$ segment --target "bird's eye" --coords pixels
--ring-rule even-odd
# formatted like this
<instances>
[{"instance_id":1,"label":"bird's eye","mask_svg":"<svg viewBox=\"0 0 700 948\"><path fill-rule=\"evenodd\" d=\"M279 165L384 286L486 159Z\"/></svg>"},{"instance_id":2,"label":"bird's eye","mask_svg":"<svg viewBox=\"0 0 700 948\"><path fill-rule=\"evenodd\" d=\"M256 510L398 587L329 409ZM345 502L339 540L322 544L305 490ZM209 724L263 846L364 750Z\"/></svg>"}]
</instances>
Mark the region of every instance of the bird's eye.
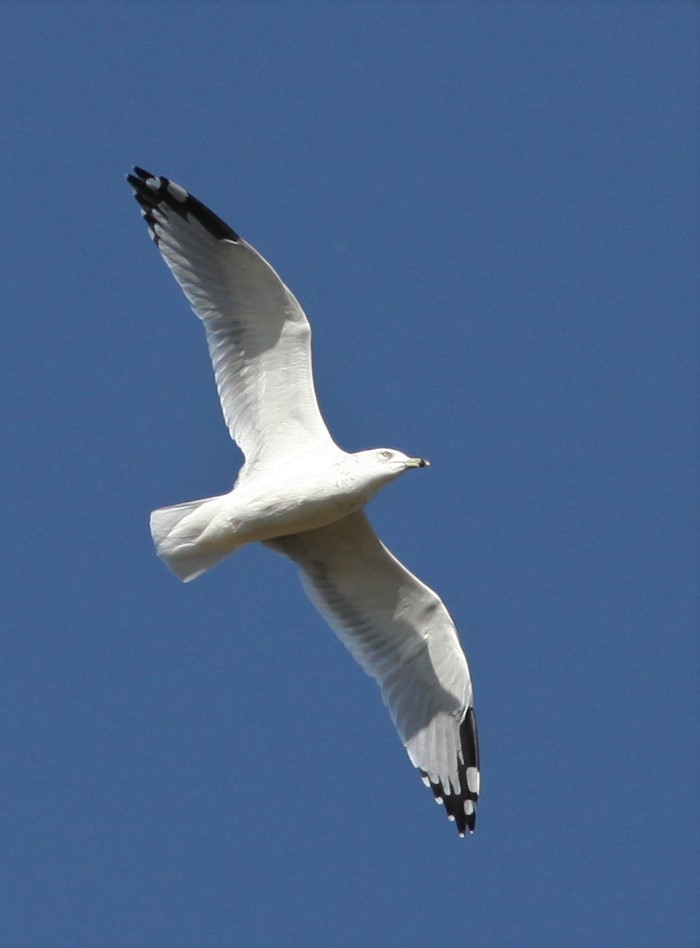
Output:
<instances>
[{"instance_id":1,"label":"bird's eye","mask_svg":"<svg viewBox=\"0 0 700 948\"><path fill-rule=\"evenodd\" d=\"M380 456L381 457L385 459L390 459L393 455L391 451L387 450L383 450L379 452Z\"/></svg>"}]
</instances>

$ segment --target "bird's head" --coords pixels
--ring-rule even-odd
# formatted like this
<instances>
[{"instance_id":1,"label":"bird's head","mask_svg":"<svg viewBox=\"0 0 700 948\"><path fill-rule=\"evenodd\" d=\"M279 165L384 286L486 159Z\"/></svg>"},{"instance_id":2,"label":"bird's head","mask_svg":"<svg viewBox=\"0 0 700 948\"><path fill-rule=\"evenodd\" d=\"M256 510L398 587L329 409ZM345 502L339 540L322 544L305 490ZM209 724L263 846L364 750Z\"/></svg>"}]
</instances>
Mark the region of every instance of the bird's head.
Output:
<instances>
[{"instance_id":1,"label":"bird's head","mask_svg":"<svg viewBox=\"0 0 700 948\"><path fill-rule=\"evenodd\" d=\"M391 481L408 469L430 466L430 462L423 458L411 457L398 450L389 448L378 448L360 452L363 465L367 471L372 473L378 482L385 483Z\"/></svg>"}]
</instances>

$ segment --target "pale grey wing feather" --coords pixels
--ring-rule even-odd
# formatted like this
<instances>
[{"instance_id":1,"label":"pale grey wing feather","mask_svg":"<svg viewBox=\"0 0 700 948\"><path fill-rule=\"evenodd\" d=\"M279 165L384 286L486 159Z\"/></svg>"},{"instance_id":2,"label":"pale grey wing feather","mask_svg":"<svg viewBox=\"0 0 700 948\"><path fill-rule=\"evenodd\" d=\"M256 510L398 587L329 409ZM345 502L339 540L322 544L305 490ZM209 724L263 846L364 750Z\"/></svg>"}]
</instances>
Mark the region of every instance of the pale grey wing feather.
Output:
<instances>
[{"instance_id":1,"label":"pale grey wing feather","mask_svg":"<svg viewBox=\"0 0 700 948\"><path fill-rule=\"evenodd\" d=\"M314 389L311 356L311 327L298 301L263 257L202 204L174 183L136 168L138 177L128 176L160 252L205 328L225 421L232 436L244 453L248 467L263 468L277 458L290 456L313 447L321 450L334 444L321 416Z\"/></svg>"},{"instance_id":2,"label":"pale grey wing feather","mask_svg":"<svg viewBox=\"0 0 700 948\"><path fill-rule=\"evenodd\" d=\"M470 673L453 621L439 597L408 570L381 544L363 512L357 512L328 526L268 542L268 546L294 560L301 567L304 587L315 605L365 671L377 680L384 700L411 759L461 830L473 829L479 787L478 750Z\"/></svg>"}]
</instances>

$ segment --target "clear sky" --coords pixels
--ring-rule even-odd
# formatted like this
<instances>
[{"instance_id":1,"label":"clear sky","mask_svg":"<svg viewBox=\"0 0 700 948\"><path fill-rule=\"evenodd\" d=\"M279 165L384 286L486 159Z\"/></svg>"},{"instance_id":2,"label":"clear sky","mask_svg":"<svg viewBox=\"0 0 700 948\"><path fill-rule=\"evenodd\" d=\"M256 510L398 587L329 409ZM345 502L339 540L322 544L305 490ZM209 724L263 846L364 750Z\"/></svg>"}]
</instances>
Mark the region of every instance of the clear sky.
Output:
<instances>
[{"instance_id":1,"label":"clear sky","mask_svg":"<svg viewBox=\"0 0 700 948\"><path fill-rule=\"evenodd\" d=\"M1 705L0 944L5 947L197 946L391 948L696 945L700 942L698 672L698 7L690 2L522 3L5 3L0 5L3 195L1 362L3 525ZM460 627L475 681L484 775L477 834L461 841L410 765L378 694L305 598L293 566L259 547L242 551L191 586L179 585L154 555L147 526L150 509L227 490L241 460L222 423L201 327L149 241L124 177L134 162L182 183L257 247L297 293L314 326L317 388L332 433L349 450L387 444L432 460L431 470L409 474L374 501L369 514L389 548L442 595Z\"/></svg>"}]
</instances>

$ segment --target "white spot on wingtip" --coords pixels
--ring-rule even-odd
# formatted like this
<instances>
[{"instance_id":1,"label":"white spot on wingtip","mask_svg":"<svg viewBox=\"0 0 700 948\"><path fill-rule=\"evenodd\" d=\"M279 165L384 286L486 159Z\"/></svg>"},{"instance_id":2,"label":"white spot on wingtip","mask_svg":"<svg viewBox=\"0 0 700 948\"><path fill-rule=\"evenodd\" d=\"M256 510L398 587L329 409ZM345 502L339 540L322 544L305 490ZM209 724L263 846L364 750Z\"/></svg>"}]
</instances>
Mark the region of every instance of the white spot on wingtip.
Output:
<instances>
[{"instance_id":1,"label":"white spot on wingtip","mask_svg":"<svg viewBox=\"0 0 700 948\"><path fill-rule=\"evenodd\" d=\"M156 177L149 177L145 182L147 186L154 190L158 190L160 187L160 179Z\"/></svg>"},{"instance_id":2,"label":"white spot on wingtip","mask_svg":"<svg viewBox=\"0 0 700 948\"><path fill-rule=\"evenodd\" d=\"M188 194L185 189L170 180L167 187L169 193L173 198L182 203L188 199Z\"/></svg>"},{"instance_id":3,"label":"white spot on wingtip","mask_svg":"<svg viewBox=\"0 0 700 948\"><path fill-rule=\"evenodd\" d=\"M448 815L448 820L452 822L456 821L455 820L455 818L453 815L449 814Z\"/></svg>"},{"instance_id":4,"label":"white spot on wingtip","mask_svg":"<svg viewBox=\"0 0 700 948\"><path fill-rule=\"evenodd\" d=\"M466 776L467 786L470 791L478 796L480 784L480 774L476 767L468 767L466 770Z\"/></svg>"},{"instance_id":5,"label":"white spot on wingtip","mask_svg":"<svg viewBox=\"0 0 700 948\"><path fill-rule=\"evenodd\" d=\"M436 796L435 799L436 804L440 805L444 804L442 803L444 802L442 797Z\"/></svg>"},{"instance_id":6,"label":"white spot on wingtip","mask_svg":"<svg viewBox=\"0 0 700 948\"><path fill-rule=\"evenodd\" d=\"M423 775L422 774L421 779L424 785L429 788L430 786L430 781L428 777Z\"/></svg>"},{"instance_id":7,"label":"white spot on wingtip","mask_svg":"<svg viewBox=\"0 0 700 948\"><path fill-rule=\"evenodd\" d=\"M464 803L464 809L465 815L470 816L474 813L474 803L470 800L466 800Z\"/></svg>"}]
</instances>

